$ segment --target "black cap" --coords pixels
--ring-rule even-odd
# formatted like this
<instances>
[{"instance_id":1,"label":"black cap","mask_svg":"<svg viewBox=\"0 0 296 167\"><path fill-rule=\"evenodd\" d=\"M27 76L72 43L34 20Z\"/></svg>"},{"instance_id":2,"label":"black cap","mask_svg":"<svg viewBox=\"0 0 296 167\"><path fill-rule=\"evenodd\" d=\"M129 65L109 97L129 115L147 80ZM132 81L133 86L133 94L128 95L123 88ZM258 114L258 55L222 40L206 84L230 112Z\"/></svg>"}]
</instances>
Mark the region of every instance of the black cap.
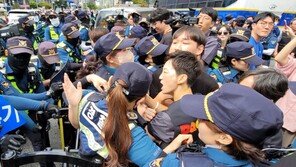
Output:
<instances>
[{"instance_id":1,"label":"black cap","mask_svg":"<svg viewBox=\"0 0 296 167\"><path fill-rule=\"evenodd\" d=\"M24 24L33 25L34 24L34 20L30 19L29 16L23 16L25 17L20 17L18 20L18 21L20 24Z\"/></svg>"},{"instance_id":2,"label":"black cap","mask_svg":"<svg viewBox=\"0 0 296 167\"><path fill-rule=\"evenodd\" d=\"M131 36L137 38L141 39L147 36L147 30L145 29L141 26L137 25L138 26L134 26L131 30Z\"/></svg>"},{"instance_id":3,"label":"black cap","mask_svg":"<svg viewBox=\"0 0 296 167\"><path fill-rule=\"evenodd\" d=\"M97 55L97 57L102 57L106 56L112 51L118 49L124 49L133 46L136 40L135 38L131 39L132 38L125 38L121 37L119 33L110 32L110 33L104 35L96 41L94 48L95 51Z\"/></svg>"},{"instance_id":4,"label":"black cap","mask_svg":"<svg viewBox=\"0 0 296 167\"><path fill-rule=\"evenodd\" d=\"M70 36L72 38L76 38L80 36L80 33L78 29L76 24L72 23L67 23L63 25L62 30L62 31L65 36Z\"/></svg>"},{"instance_id":5,"label":"black cap","mask_svg":"<svg viewBox=\"0 0 296 167\"><path fill-rule=\"evenodd\" d=\"M283 124L283 113L273 102L251 88L232 83L228 83L223 85L218 91L209 94L205 96L203 95L185 95L180 101L180 106L183 112L188 115L198 119L207 120L213 123L221 129L221 130L242 141L259 146L262 145L265 139L277 133L281 128Z\"/></svg>"},{"instance_id":6,"label":"black cap","mask_svg":"<svg viewBox=\"0 0 296 167\"><path fill-rule=\"evenodd\" d=\"M228 57L231 57L239 59L244 61L248 63L248 64L255 65L261 65L263 62L263 60L257 56L255 55L255 51L252 45L247 42L239 41L238 42L234 42L227 45L226 47L226 51L225 55Z\"/></svg>"},{"instance_id":7,"label":"black cap","mask_svg":"<svg viewBox=\"0 0 296 167\"><path fill-rule=\"evenodd\" d=\"M9 53L13 54L28 53L32 55L33 53L33 47L31 42L28 38L20 36L16 36L8 39L6 45L7 48Z\"/></svg>"},{"instance_id":8,"label":"black cap","mask_svg":"<svg viewBox=\"0 0 296 167\"><path fill-rule=\"evenodd\" d=\"M40 44L38 48L38 53L48 64L52 64L57 63L60 61L59 57L57 53L57 48L55 44L49 41L45 41L41 43Z\"/></svg>"},{"instance_id":9,"label":"black cap","mask_svg":"<svg viewBox=\"0 0 296 167\"><path fill-rule=\"evenodd\" d=\"M112 78L112 84L113 84L118 80L123 80L125 83L127 87L124 91L124 94L128 97L142 97L146 95L149 89L150 85L152 81L152 77L148 70L143 66L137 63L131 62L127 63L125 63L120 66L117 68L115 73Z\"/></svg>"},{"instance_id":10,"label":"black cap","mask_svg":"<svg viewBox=\"0 0 296 167\"><path fill-rule=\"evenodd\" d=\"M153 56L158 56L162 54L167 50L168 46L163 44L161 44L156 40L154 36L149 36L142 39L136 44L134 48L138 55L140 56L145 55L149 55L149 54Z\"/></svg>"},{"instance_id":11,"label":"black cap","mask_svg":"<svg viewBox=\"0 0 296 167\"><path fill-rule=\"evenodd\" d=\"M86 12L84 11L79 11L77 14L77 18L80 20L84 18L88 18L88 16Z\"/></svg>"},{"instance_id":12,"label":"black cap","mask_svg":"<svg viewBox=\"0 0 296 167\"><path fill-rule=\"evenodd\" d=\"M74 15L69 15L65 17L65 23L73 23L78 25L81 24L81 21L77 19Z\"/></svg>"},{"instance_id":13,"label":"black cap","mask_svg":"<svg viewBox=\"0 0 296 167\"><path fill-rule=\"evenodd\" d=\"M251 31L248 29L240 27L238 27L235 29L234 30L230 36L230 40L241 41L243 41L248 42L251 36Z\"/></svg>"}]
</instances>

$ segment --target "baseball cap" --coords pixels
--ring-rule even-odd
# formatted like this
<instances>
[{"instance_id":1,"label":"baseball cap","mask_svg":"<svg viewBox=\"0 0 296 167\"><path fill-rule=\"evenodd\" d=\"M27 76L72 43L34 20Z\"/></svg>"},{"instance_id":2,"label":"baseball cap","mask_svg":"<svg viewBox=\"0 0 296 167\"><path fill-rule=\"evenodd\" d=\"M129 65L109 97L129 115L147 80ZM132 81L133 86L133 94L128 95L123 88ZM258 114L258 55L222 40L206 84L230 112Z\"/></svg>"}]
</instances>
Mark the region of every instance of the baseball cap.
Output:
<instances>
[{"instance_id":1,"label":"baseball cap","mask_svg":"<svg viewBox=\"0 0 296 167\"><path fill-rule=\"evenodd\" d=\"M72 38L76 38L80 36L80 33L78 29L76 24L72 23L67 23L63 25L62 30L62 31L65 36L70 36Z\"/></svg>"},{"instance_id":2,"label":"baseball cap","mask_svg":"<svg viewBox=\"0 0 296 167\"><path fill-rule=\"evenodd\" d=\"M127 63L125 63L118 67L115 73L112 78L112 85L118 80L122 80L125 82L126 86L124 89L123 93L128 97L126 98L133 97L142 97L146 95L149 89L150 85L152 81L152 77L151 75L145 67L137 63L131 62Z\"/></svg>"},{"instance_id":3,"label":"baseball cap","mask_svg":"<svg viewBox=\"0 0 296 167\"><path fill-rule=\"evenodd\" d=\"M58 63L60 60L57 53L57 48L55 44L51 42L47 41L40 43L40 44L38 48L38 54L49 64L51 64Z\"/></svg>"},{"instance_id":4,"label":"baseball cap","mask_svg":"<svg viewBox=\"0 0 296 167\"><path fill-rule=\"evenodd\" d=\"M225 54L228 58L229 57L237 58L246 62L249 64L254 65L261 65L263 62L263 60L257 56L256 57L255 51L252 45L247 42L239 41L231 43L226 46L226 50Z\"/></svg>"},{"instance_id":5,"label":"baseball cap","mask_svg":"<svg viewBox=\"0 0 296 167\"><path fill-rule=\"evenodd\" d=\"M87 18L88 16L86 12L84 11L78 11L77 16L78 19L80 20L84 18Z\"/></svg>"},{"instance_id":6,"label":"baseball cap","mask_svg":"<svg viewBox=\"0 0 296 167\"><path fill-rule=\"evenodd\" d=\"M74 15L69 15L65 17L65 23L73 23L79 25L77 24L81 24L81 21L77 19Z\"/></svg>"},{"instance_id":7,"label":"baseball cap","mask_svg":"<svg viewBox=\"0 0 296 167\"><path fill-rule=\"evenodd\" d=\"M147 36L147 30L143 28L144 27L137 25L139 26L134 26L131 30L131 36L137 38L141 39Z\"/></svg>"},{"instance_id":8,"label":"baseball cap","mask_svg":"<svg viewBox=\"0 0 296 167\"><path fill-rule=\"evenodd\" d=\"M29 16L23 16L25 17L20 17L18 20L18 21L20 24L24 24L33 25L34 24L34 20L29 18Z\"/></svg>"},{"instance_id":9,"label":"baseball cap","mask_svg":"<svg viewBox=\"0 0 296 167\"><path fill-rule=\"evenodd\" d=\"M242 27L245 22L246 18L243 16L238 16L235 20L236 23L237 21L237 25L241 27L241 25Z\"/></svg>"},{"instance_id":10,"label":"baseball cap","mask_svg":"<svg viewBox=\"0 0 296 167\"><path fill-rule=\"evenodd\" d=\"M140 56L147 55L149 54L153 56L153 57L158 56L165 52L167 50L168 46L163 44L161 44L156 40L154 36L147 36L149 37L145 37L138 42L135 46L134 48L138 55Z\"/></svg>"},{"instance_id":11,"label":"baseball cap","mask_svg":"<svg viewBox=\"0 0 296 167\"><path fill-rule=\"evenodd\" d=\"M217 91L204 96L205 95L185 95L180 101L180 107L183 112L198 119L207 120L213 123L223 131L238 139L251 144L262 145L265 139L277 133L281 128L283 124L283 113L273 102L254 90L248 87L233 83L228 83L221 86L221 88Z\"/></svg>"},{"instance_id":12,"label":"baseball cap","mask_svg":"<svg viewBox=\"0 0 296 167\"><path fill-rule=\"evenodd\" d=\"M118 32L111 32L107 34L106 34L97 40L95 44L94 49L97 55L97 57L103 57L108 55L111 51L119 49L124 49L133 46L136 40L135 38L122 38Z\"/></svg>"},{"instance_id":13,"label":"baseball cap","mask_svg":"<svg viewBox=\"0 0 296 167\"><path fill-rule=\"evenodd\" d=\"M16 36L8 39L6 45L9 53L13 54L28 53L32 55L33 53L33 47L31 42L28 38L20 36Z\"/></svg>"},{"instance_id":14,"label":"baseball cap","mask_svg":"<svg viewBox=\"0 0 296 167\"><path fill-rule=\"evenodd\" d=\"M243 41L248 42L251 36L251 31L248 29L240 27L238 27L235 29L234 30L230 36L230 41L234 41L232 40L239 41Z\"/></svg>"}]
</instances>

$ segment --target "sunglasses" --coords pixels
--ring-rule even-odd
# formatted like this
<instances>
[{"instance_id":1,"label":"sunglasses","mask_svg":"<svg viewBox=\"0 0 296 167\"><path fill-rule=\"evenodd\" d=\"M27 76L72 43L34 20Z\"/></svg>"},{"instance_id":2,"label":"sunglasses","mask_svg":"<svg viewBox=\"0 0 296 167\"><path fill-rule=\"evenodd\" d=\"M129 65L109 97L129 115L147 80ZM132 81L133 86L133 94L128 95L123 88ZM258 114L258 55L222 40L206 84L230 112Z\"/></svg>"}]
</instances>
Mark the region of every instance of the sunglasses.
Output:
<instances>
[{"instance_id":1,"label":"sunglasses","mask_svg":"<svg viewBox=\"0 0 296 167\"><path fill-rule=\"evenodd\" d=\"M228 35L230 33L225 31L224 31L222 32L218 32L218 35L223 35L221 34L225 35Z\"/></svg>"}]
</instances>

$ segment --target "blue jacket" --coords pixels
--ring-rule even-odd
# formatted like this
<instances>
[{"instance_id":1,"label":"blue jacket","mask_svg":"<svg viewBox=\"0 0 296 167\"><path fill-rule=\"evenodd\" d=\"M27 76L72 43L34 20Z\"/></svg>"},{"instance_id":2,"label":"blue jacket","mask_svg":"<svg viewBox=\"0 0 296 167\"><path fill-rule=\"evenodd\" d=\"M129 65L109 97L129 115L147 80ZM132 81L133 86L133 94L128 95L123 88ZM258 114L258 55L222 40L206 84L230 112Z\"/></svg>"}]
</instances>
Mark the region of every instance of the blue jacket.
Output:
<instances>
[{"instance_id":1,"label":"blue jacket","mask_svg":"<svg viewBox=\"0 0 296 167\"><path fill-rule=\"evenodd\" d=\"M61 62L62 60L62 63L67 63L69 61L71 63L78 63L74 61L76 60L75 59L81 60L85 59L82 56L78 47L75 47L73 46L65 40L57 44L57 47L58 55L60 59Z\"/></svg>"},{"instance_id":2,"label":"blue jacket","mask_svg":"<svg viewBox=\"0 0 296 167\"><path fill-rule=\"evenodd\" d=\"M89 32L88 28L84 27L86 26L81 26L80 31L79 29L80 33L80 37L81 41L88 41L90 39L88 34Z\"/></svg>"},{"instance_id":3,"label":"blue jacket","mask_svg":"<svg viewBox=\"0 0 296 167\"><path fill-rule=\"evenodd\" d=\"M1 82L0 88L1 92L6 95L20 96L24 96L27 98L39 100L49 99L48 98L47 94L46 96L46 91L44 86L41 80L41 77L39 73L39 71L35 66L35 77L34 79L35 83L34 88L32 93L39 93L37 94L32 94L20 95L28 92L19 88L19 90L12 86L11 82L7 79L7 76L13 74L13 72L6 59L5 64L5 73L0 72L0 84ZM27 75L29 75L28 72L25 72L24 75L21 80L17 83L15 84L21 87L26 87L27 89L32 82L28 80L30 76ZM29 91L31 89L30 87Z\"/></svg>"},{"instance_id":4,"label":"blue jacket","mask_svg":"<svg viewBox=\"0 0 296 167\"><path fill-rule=\"evenodd\" d=\"M218 149L209 147L206 147L202 149L202 153L182 154L184 155L180 154L172 153L174 154L169 154L163 159L161 163L161 167L177 167L181 166L181 164L185 167L190 167L194 166L199 167L208 167L215 166L220 167L218 166L245 167L252 167L254 166L250 161L246 160L237 160L223 151ZM151 167L154 162L153 162L149 164Z\"/></svg>"},{"instance_id":5,"label":"blue jacket","mask_svg":"<svg viewBox=\"0 0 296 167\"><path fill-rule=\"evenodd\" d=\"M108 117L108 112L106 103L105 99L98 100L100 95L97 93L89 93L81 100L79 108L80 108L79 118L80 132L81 145L80 146L80 153L86 155L93 155L97 153L106 158L108 155L108 151L101 136L101 131L103 127L105 119ZM150 138L145 132L142 128L133 123L130 123L129 126L131 130L132 142L128 154L130 160L134 163L139 166L144 166L161 155L162 151Z\"/></svg>"},{"instance_id":6,"label":"blue jacket","mask_svg":"<svg viewBox=\"0 0 296 167\"><path fill-rule=\"evenodd\" d=\"M54 43L58 43L60 41L57 39L52 39L51 35L50 34L50 26L47 26L44 31L44 41L50 41ZM61 34L61 30L62 24L61 24L57 27L53 27L56 34L59 35Z\"/></svg>"},{"instance_id":7,"label":"blue jacket","mask_svg":"<svg viewBox=\"0 0 296 167\"><path fill-rule=\"evenodd\" d=\"M208 74L216 79L216 81L223 84L226 83L231 82L238 83L238 77L239 71L231 67L220 67L222 68L214 69L210 69L209 67L208 72ZM223 71L220 69L224 68L228 70Z\"/></svg>"}]
</instances>

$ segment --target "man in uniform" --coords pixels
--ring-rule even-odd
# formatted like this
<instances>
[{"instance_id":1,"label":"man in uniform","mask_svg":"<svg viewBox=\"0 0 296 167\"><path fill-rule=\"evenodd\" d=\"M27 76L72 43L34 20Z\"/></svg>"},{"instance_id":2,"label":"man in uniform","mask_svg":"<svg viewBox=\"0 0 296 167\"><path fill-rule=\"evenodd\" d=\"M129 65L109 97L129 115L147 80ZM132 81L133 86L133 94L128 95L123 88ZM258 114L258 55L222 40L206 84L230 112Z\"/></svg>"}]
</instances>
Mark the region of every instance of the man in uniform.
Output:
<instances>
[{"instance_id":1,"label":"man in uniform","mask_svg":"<svg viewBox=\"0 0 296 167\"><path fill-rule=\"evenodd\" d=\"M49 25L49 26L45 28L44 33L44 41L50 41L54 43L58 43L59 41L59 37L61 33L61 28L62 26L58 17L57 18L57 14L52 12L52 13L49 14L49 19L51 23L51 25Z\"/></svg>"}]
</instances>

